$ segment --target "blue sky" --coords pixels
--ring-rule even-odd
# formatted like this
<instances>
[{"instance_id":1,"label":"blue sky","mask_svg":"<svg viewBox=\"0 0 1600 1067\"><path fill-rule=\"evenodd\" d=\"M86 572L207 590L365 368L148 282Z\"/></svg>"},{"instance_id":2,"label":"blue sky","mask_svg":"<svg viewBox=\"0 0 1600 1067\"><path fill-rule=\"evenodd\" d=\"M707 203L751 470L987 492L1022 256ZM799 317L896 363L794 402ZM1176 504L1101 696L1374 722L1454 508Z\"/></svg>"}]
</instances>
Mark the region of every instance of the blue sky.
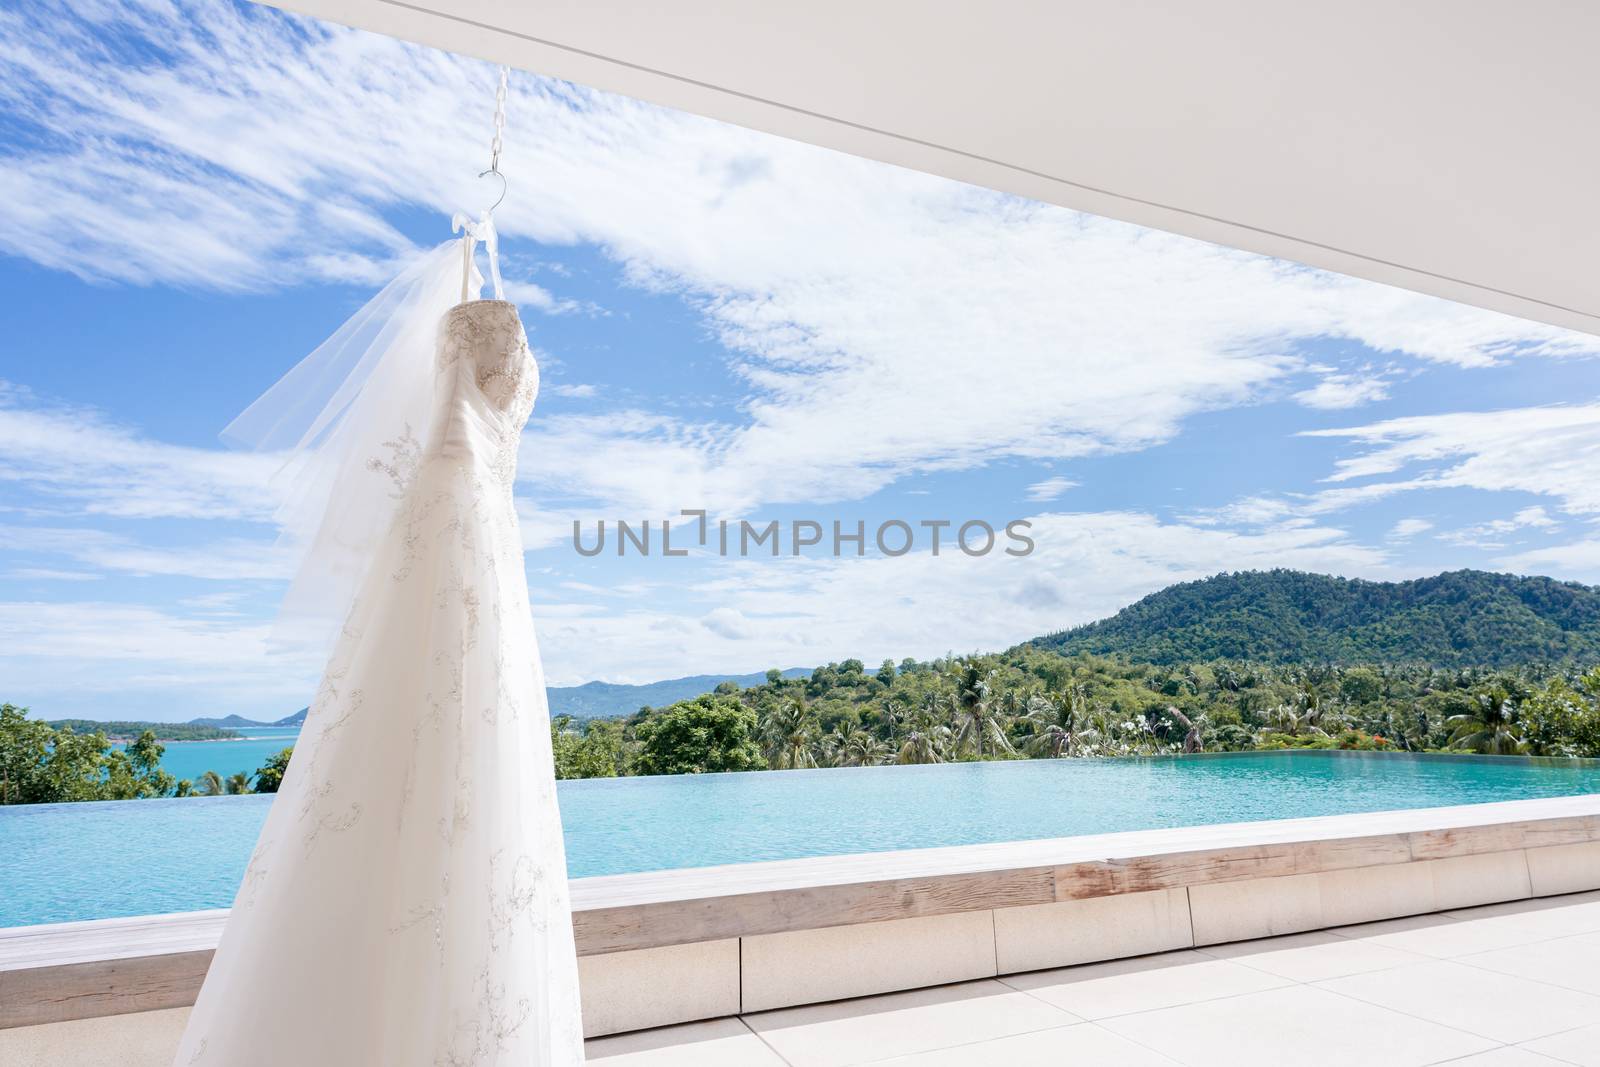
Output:
<instances>
[{"instance_id":1,"label":"blue sky","mask_svg":"<svg viewBox=\"0 0 1600 1067\"><path fill-rule=\"evenodd\" d=\"M520 73L513 75L504 163L512 193L499 214L507 276L544 369L544 391L523 443L518 499L544 659L551 682L618 681L992 648L1106 614L1166 584L1230 569L1282 566L1393 579L1467 566L1600 581L1600 340L961 185ZM0 20L0 492L0 697L55 716L281 715L302 706L318 671L314 656L271 656L265 646L288 561L276 544L270 459L223 450L216 432L376 290L408 256L446 237L449 213L479 203L495 71L486 65L244 4L8 5ZM1032 521L1037 550L1025 559L917 551L899 558L582 558L570 546L571 521L660 519L697 506L731 519Z\"/></svg>"}]
</instances>

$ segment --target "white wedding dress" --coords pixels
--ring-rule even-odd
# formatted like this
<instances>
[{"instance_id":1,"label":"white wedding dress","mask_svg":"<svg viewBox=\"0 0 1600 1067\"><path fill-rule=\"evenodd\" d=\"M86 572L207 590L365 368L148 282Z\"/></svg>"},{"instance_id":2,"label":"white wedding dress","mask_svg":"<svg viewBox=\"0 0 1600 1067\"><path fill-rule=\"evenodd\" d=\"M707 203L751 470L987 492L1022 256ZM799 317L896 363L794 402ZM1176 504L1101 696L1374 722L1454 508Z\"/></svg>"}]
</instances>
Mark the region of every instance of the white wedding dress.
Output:
<instances>
[{"instance_id":1,"label":"white wedding dress","mask_svg":"<svg viewBox=\"0 0 1600 1067\"><path fill-rule=\"evenodd\" d=\"M368 550L357 590L175 1059L178 1066L566 1067L583 1061L575 960L562 837L554 788L546 698L531 617L512 489L519 435L534 403L539 376L514 304L476 299L449 307L427 341L433 350L422 426L408 422L354 468L387 486L386 532ZM443 245L428 268L436 279L463 257Z\"/></svg>"}]
</instances>

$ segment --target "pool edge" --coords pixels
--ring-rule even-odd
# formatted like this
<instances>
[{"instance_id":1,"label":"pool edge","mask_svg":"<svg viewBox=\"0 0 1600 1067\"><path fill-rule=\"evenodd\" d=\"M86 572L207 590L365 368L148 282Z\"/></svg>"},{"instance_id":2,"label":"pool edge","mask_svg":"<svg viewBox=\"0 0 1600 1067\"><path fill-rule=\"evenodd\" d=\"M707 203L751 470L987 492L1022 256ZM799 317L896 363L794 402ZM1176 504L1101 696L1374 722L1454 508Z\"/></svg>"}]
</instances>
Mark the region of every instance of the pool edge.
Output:
<instances>
[{"instance_id":1,"label":"pool edge","mask_svg":"<svg viewBox=\"0 0 1600 1067\"><path fill-rule=\"evenodd\" d=\"M589 1036L751 1011L1539 896L1600 889L1600 793L1582 796L1185 828L1038 841L828 857L573 880L574 921ZM191 1004L227 913L216 911L0 929L0 1028Z\"/></svg>"}]
</instances>

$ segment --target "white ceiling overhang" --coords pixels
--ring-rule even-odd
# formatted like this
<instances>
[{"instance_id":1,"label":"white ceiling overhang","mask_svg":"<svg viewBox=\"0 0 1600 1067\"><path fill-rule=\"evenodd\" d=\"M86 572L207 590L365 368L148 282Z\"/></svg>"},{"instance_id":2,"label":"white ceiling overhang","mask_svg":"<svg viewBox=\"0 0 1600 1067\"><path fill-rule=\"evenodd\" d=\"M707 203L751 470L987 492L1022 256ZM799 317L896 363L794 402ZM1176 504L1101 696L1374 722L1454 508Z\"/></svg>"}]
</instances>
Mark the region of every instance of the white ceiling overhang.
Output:
<instances>
[{"instance_id":1,"label":"white ceiling overhang","mask_svg":"<svg viewBox=\"0 0 1600 1067\"><path fill-rule=\"evenodd\" d=\"M469 54L812 143L1021 195L1594 333L1600 333L1600 136L1600 4L1566 0L1358 0L1312 5L1269 0L1155 0L1026 2L674 0L658 4L596 0L513 3L467 0L291 0L278 6L456 52Z\"/></svg>"}]
</instances>

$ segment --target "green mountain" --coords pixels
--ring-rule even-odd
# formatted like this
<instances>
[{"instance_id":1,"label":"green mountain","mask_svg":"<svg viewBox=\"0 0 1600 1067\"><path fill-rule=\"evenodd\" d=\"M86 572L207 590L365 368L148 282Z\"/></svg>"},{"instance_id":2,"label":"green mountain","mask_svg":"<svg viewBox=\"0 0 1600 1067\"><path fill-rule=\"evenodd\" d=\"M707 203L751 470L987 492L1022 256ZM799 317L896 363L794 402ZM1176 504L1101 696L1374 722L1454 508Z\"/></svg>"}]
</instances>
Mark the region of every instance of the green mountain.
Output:
<instances>
[{"instance_id":1,"label":"green mountain","mask_svg":"<svg viewBox=\"0 0 1600 1067\"><path fill-rule=\"evenodd\" d=\"M1425 663L1437 666L1511 666L1530 662L1600 661L1600 588L1550 579L1464 570L1403 582L1377 582L1286 570L1229 573L1167 587L1101 621L1035 639L1028 644L1067 653L1119 654L1137 661L1165 664L1226 659L1273 663Z\"/></svg>"},{"instance_id":2,"label":"green mountain","mask_svg":"<svg viewBox=\"0 0 1600 1067\"><path fill-rule=\"evenodd\" d=\"M246 718L236 714L231 714L225 717L217 717L195 718L188 721L188 725L215 727L229 729L233 729L268 726L272 724Z\"/></svg>"}]
</instances>

